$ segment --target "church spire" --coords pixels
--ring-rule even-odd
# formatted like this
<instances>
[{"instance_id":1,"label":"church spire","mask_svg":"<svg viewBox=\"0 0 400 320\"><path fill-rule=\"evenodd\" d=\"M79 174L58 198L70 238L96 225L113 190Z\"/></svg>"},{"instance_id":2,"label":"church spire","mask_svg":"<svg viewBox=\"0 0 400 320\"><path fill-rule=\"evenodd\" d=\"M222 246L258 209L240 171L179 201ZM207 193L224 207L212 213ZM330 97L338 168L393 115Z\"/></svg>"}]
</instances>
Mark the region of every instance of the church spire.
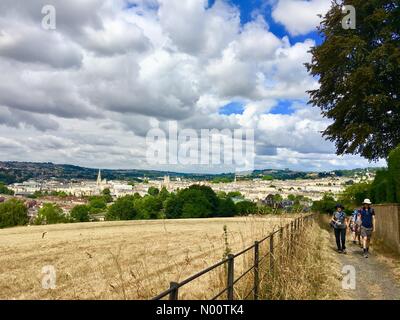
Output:
<instances>
[{"instance_id":1,"label":"church spire","mask_svg":"<svg viewBox=\"0 0 400 320\"><path fill-rule=\"evenodd\" d=\"M97 180L97 185L100 185L102 181L101 178L101 171L99 168Z\"/></svg>"}]
</instances>

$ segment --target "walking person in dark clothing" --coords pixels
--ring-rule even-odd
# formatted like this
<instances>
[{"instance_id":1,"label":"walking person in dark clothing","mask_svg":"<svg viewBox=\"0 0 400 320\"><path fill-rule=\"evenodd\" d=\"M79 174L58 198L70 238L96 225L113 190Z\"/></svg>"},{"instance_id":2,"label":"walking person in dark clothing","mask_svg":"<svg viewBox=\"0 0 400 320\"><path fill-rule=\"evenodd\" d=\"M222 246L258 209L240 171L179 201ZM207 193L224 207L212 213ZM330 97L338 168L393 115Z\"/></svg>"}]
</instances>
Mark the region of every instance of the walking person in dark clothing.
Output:
<instances>
[{"instance_id":1,"label":"walking person in dark clothing","mask_svg":"<svg viewBox=\"0 0 400 320\"><path fill-rule=\"evenodd\" d=\"M365 258L368 258L369 250L370 243L372 235L375 229L375 212L373 208L371 208L371 203L370 199L365 199L363 203L363 207L360 211L361 221L361 236L363 240L363 254Z\"/></svg>"},{"instance_id":2,"label":"walking person in dark clothing","mask_svg":"<svg viewBox=\"0 0 400 320\"><path fill-rule=\"evenodd\" d=\"M346 242L347 220L346 215L344 211L344 207L342 205L338 204L337 206L336 204L336 211L333 215L331 220L332 222L335 234L336 242L338 250L338 253L342 253L346 254L346 247L345 242Z\"/></svg>"}]
</instances>

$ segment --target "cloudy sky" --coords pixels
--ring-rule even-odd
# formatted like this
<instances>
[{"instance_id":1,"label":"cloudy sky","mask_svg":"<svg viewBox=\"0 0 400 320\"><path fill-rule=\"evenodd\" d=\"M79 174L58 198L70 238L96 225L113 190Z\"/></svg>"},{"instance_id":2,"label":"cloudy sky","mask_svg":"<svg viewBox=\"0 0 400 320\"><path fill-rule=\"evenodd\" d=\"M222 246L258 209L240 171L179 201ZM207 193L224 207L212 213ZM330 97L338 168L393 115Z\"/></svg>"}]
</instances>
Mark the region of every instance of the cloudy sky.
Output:
<instances>
[{"instance_id":1,"label":"cloudy sky","mask_svg":"<svg viewBox=\"0 0 400 320\"><path fill-rule=\"evenodd\" d=\"M351 168L371 165L357 156L336 157L332 143L324 140L320 133L330 123L320 116L318 109L308 106L306 90L318 87L317 81L308 75L303 64L310 60L309 48L321 42L314 29L319 22L318 14L328 11L330 0L33 0L0 0L0 160L10 160L64 163L103 168L135 168L168 169L193 172L206 171L212 172L225 171L227 168L173 165L167 166L150 165L146 160L146 134L155 124L162 128L172 121L177 121L180 129L255 129L256 168L286 168L306 170L329 170L335 168ZM56 8L56 30L45 30L42 25L42 7L50 4Z\"/></svg>"}]
</instances>

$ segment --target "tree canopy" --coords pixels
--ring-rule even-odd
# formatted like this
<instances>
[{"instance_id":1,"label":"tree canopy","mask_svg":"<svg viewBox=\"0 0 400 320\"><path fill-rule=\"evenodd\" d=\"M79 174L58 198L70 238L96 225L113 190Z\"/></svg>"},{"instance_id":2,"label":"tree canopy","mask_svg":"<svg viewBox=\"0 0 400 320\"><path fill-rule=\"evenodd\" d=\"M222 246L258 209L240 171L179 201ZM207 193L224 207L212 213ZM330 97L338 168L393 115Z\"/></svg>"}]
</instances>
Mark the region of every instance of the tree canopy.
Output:
<instances>
[{"instance_id":1,"label":"tree canopy","mask_svg":"<svg viewBox=\"0 0 400 320\"><path fill-rule=\"evenodd\" d=\"M10 195L14 195L14 192L6 187L3 183L0 182L0 194Z\"/></svg>"},{"instance_id":2,"label":"tree canopy","mask_svg":"<svg viewBox=\"0 0 400 320\"><path fill-rule=\"evenodd\" d=\"M67 218L64 214L61 208L57 205L50 203L45 203L41 209L39 209L38 214L35 220L35 224L41 225L42 224L51 224L64 223L69 222Z\"/></svg>"},{"instance_id":3,"label":"tree canopy","mask_svg":"<svg viewBox=\"0 0 400 320\"><path fill-rule=\"evenodd\" d=\"M321 200L315 201L314 201L311 209L316 212L325 213L330 213L330 214L334 212L336 203L334 196L330 193L326 193Z\"/></svg>"},{"instance_id":4,"label":"tree canopy","mask_svg":"<svg viewBox=\"0 0 400 320\"><path fill-rule=\"evenodd\" d=\"M389 155L388 162L388 169L378 171L376 175L371 187L371 194L372 200L376 203L389 203L400 202L400 144L396 149L392 150Z\"/></svg>"},{"instance_id":5,"label":"tree canopy","mask_svg":"<svg viewBox=\"0 0 400 320\"><path fill-rule=\"evenodd\" d=\"M343 1L334 1L331 9L325 16L319 27L319 31L324 40L322 44L312 48L312 62L306 65L309 72L319 80L320 88L309 91L311 104L320 108L324 116L334 121L322 134L329 140L335 142L337 154L358 154L370 160L376 160L380 158L387 158L389 152L400 143L400 27L399 2L394 0L345 0ZM356 10L356 29L346 29L342 27L342 21L346 15L342 11L343 5L353 5Z\"/></svg>"},{"instance_id":6,"label":"tree canopy","mask_svg":"<svg viewBox=\"0 0 400 320\"><path fill-rule=\"evenodd\" d=\"M89 217L90 207L86 205L77 205L71 210L70 215L74 222L87 222L90 220Z\"/></svg>"},{"instance_id":7,"label":"tree canopy","mask_svg":"<svg viewBox=\"0 0 400 320\"><path fill-rule=\"evenodd\" d=\"M106 216L107 220L132 220L136 219L137 215L137 210L135 207L134 201L134 197L130 196L126 196L124 197L118 198L108 209Z\"/></svg>"},{"instance_id":8,"label":"tree canopy","mask_svg":"<svg viewBox=\"0 0 400 320\"><path fill-rule=\"evenodd\" d=\"M3 203L0 203L0 228L3 228L15 226L24 225L28 223L27 208L23 202L15 199L11 199Z\"/></svg>"}]
</instances>

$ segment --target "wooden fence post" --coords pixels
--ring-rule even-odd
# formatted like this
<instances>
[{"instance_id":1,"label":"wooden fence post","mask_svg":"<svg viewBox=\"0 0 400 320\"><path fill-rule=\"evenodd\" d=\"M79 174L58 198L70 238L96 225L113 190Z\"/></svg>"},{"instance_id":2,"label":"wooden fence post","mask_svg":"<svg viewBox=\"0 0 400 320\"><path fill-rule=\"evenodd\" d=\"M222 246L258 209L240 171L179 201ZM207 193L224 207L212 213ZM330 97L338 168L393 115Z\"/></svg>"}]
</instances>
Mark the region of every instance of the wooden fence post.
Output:
<instances>
[{"instance_id":1,"label":"wooden fence post","mask_svg":"<svg viewBox=\"0 0 400 320\"><path fill-rule=\"evenodd\" d=\"M227 279L227 300L234 300L234 256L233 254L229 254L228 257L228 267L227 272L228 270Z\"/></svg>"},{"instance_id":2,"label":"wooden fence post","mask_svg":"<svg viewBox=\"0 0 400 320\"><path fill-rule=\"evenodd\" d=\"M270 269L272 276L274 272L274 234L272 234L270 238L270 252L269 257L270 255Z\"/></svg>"},{"instance_id":3,"label":"wooden fence post","mask_svg":"<svg viewBox=\"0 0 400 320\"><path fill-rule=\"evenodd\" d=\"M259 277L259 242L257 241L255 241L254 246L254 300L258 300L259 296L259 288L260 284Z\"/></svg>"},{"instance_id":4,"label":"wooden fence post","mask_svg":"<svg viewBox=\"0 0 400 320\"><path fill-rule=\"evenodd\" d=\"M289 254L290 248L290 235L289 224L287 224L286 227L286 242L287 254Z\"/></svg>"},{"instance_id":5,"label":"wooden fence post","mask_svg":"<svg viewBox=\"0 0 400 320\"><path fill-rule=\"evenodd\" d=\"M294 232L295 228L294 227L294 223L292 220L291 225L290 241L290 252L292 252L294 248Z\"/></svg>"},{"instance_id":6,"label":"wooden fence post","mask_svg":"<svg viewBox=\"0 0 400 320\"><path fill-rule=\"evenodd\" d=\"M283 231L284 233L284 228L282 227L280 228L279 237L279 247L278 245L279 251L279 260L282 261L284 252L284 240L283 235L284 237Z\"/></svg>"}]
</instances>

